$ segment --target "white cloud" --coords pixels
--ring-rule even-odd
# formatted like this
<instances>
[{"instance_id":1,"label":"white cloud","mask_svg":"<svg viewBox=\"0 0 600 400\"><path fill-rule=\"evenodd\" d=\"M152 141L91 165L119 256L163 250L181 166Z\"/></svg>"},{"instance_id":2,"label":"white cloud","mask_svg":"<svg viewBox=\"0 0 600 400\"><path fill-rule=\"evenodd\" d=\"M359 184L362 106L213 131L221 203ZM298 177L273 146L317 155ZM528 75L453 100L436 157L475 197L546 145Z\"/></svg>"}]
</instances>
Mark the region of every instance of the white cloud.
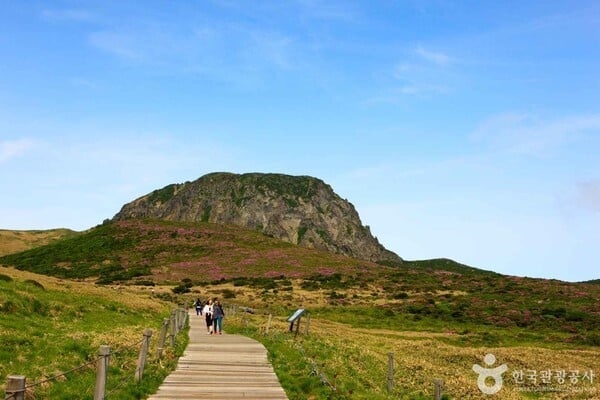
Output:
<instances>
[{"instance_id":1,"label":"white cloud","mask_svg":"<svg viewBox=\"0 0 600 400\"><path fill-rule=\"evenodd\" d=\"M56 22L70 21L79 22L86 22L91 20L95 17L92 13L86 10L76 9L69 9L55 10L47 9L43 10L41 14L43 18L49 21Z\"/></svg>"},{"instance_id":2,"label":"white cloud","mask_svg":"<svg viewBox=\"0 0 600 400\"><path fill-rule=\"evenodd\" d=\"M303 12L309 17L317 19L347 21L354 21L357 17L357 13L356 11L349 2L337 2L318 0L297 0L297 2L300 6Z\"/></svg>"},{"instance_id":3,"label":"white cloud","mask_svg":"<svg viewBox=\"0 0 600 400\"><path fill-rule=\"evenodd\" d=\"M578 187L578 195L577 195L579 202L587 208L600 213L600 179L596 179L581 183Z\"/></svg>"},{"instance_id":4,"label":"white cloud","mask_svg":"<svg viewBox=\"0 0 600 400\"><path fill-rule=\"evenodd\" d=\"M142 44L137 36L124 33L107 31L91 33L89 40L92 45L102 50L112 54L120 58L131 60L138 60L142 58Z\"/></svg>"},{"instance_id":5,"label":"white cloud","mask_svg":"<svg viewBox=\"0 0 600 400\"><path fill-rule=\"evenodd\" d=\"M13 158L18 157L26 153L27 150L31 148L34 144L33 140L27 139L20 139L14 140L0 141L0 163L5 162Z\"/></svg>"},{"instance_id":6,"label":"white cloud","mask_svg":"<svg viewBox=\"0 0 600 400\"><path fill-rule=\"evenodd\" d=\"M524 113L504 113L492 117L482 122L470 136L473 140L487 144L494 148L518 154L542 157L551 154L569 144L581 140L591 133L600 135L600 114L561 117L557 119L548 119L544 120L535 115Z\"/></svg>"},{"instance_id":7,"label":"white cloud","mask_svg":"<svg viewBox=\"0 0 600 400\"><path fill-rule=\"evenodd\" d=\"M435 52L427 49L422 46L418 46L407 51L403 60L396 63L388 74L393 80L391 84L386 85L385 91L369 99L368 103L396 103L402 99L419 96L423 97L443 95L453 92L458 76L451 66L454 60L448 55L441 52Z\"/></svg>"},{"instance_id":8,"label":"white cloud","mask_svg":"<svg viewBox=\"0 0 600 400\"><path fill-rule=\"evenodd\" d=\"M291 39L286 36L274 33L269 33L260 31L256 31L251 34L252 40L252 44L247 48L246 53L251 60L256 60L257 56L265 63L273 65L280 68L286 69L291 68L294 64L291 55L292 46L293 44Z\"/></svg>"},{"instance_id":9,"label":"white cloud","mask_svg":"<svg viewBox=\"0 0 600 400\"><path fill-rule=\"evenodd\" d=\"M452 60L449 56L445 54L440 52L436 52L428 50L420 46L419 46L414 50L417 55L426 60L440 66L444 66L450 64Z\"/></svg>"}]
</instances>

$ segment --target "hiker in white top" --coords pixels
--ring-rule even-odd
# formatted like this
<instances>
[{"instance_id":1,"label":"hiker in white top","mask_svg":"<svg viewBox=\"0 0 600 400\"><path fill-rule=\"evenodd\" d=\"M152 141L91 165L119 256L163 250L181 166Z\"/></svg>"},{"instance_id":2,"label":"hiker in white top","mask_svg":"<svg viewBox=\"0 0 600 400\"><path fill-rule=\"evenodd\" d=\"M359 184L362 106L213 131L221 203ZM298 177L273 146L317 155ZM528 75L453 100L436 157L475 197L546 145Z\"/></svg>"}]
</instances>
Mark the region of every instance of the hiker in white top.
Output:
<instances>
[{"instance_id":1,"label":"hiker in white top","mask_svg":"<svg viewBox=\"0 0 600 400\"><path fill-rule=\"evenodd\" d=\"M213 321L212 317L213 309L212 300L209 299L205 305L202 311L202 314L204 314L206 321L207 328L208 334L213 334Z\"/></svg>"}]
</instances>

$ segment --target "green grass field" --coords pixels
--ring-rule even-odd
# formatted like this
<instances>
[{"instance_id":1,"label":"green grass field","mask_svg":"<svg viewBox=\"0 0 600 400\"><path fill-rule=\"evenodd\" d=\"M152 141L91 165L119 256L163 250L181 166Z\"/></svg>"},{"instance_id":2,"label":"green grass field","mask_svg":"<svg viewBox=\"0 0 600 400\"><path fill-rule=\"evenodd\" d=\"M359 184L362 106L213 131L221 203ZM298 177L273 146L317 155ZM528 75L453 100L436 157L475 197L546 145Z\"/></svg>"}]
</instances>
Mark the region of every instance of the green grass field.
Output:
<instances>
[{"instance_id":1,"label":"green grass field","mask_svg":"<svg viewBox=\"0 0 600 400\"><path fill-rule=\"evenodd\" d=\"M489 352L508 367L498 399L600 399L599 379L590 375L600 373L600 285L594 282L574 283L500 275L442 259L378 264L302 248L241 228L202 223L181 223L147 220L130 220L103 224L87 232L22 252L0 257L0 284L0 380L11 374L23 374L33 383L93 360L101 343L122 350L139 341L145 327L156 331L173 306L197 298L220 297L225 303L253 307L259 312L243 320L239 317L226 317L226 331L238 332L257 338L269 349L271 360L290 399L431 399L434 378L444 379L446 399L483 399L472 365L481 364ZM115 387L132 375L137 352L125 350L110 373L115 379L108 385L118 399L138 399L153 391L171 367L185 342L181 339L162 362L151 358L148 378L140 387L131 382ZM94 376L92 367L77 372L76 379L67 377L35 388L37 398L59 399L90 398ZM311 311L311 334L294 339L288 332L285 317L300 307ZM393 352L396 362L394 391L386 391L388 354ZM273 327L267 336L264 332L268 313L274 315Z\"/></svg>"},{"instance_id":2,"label":"green grass field","mask_svg":"<svg viewBox=\"0 0 600 400\"><path fill-rule=\"evenodd\" d=\"M95 382L95 363L100 345L109 345L112 353L107 388L111 395L106 398L121 399L145 398L145 394L154 392L160 383L172 368L187 342L187 334L179 335L175 348L167 348L160 363L156 358L156 336L151 351L144 378L140 385L136 385L133 379L143 330L150 327L157 335L164 317L169 317L171 305L143 296L97 287L88 283L69 282L0 267L0 374L0 381L5 383L7 375L25 375L28 385L38 382L49 381L28 389L29 398L42 399L92 399ZM65 376L61 373L85 365L90 364ZM4 395L2 383L0 396Z\"/></svg>"}]
</instances>

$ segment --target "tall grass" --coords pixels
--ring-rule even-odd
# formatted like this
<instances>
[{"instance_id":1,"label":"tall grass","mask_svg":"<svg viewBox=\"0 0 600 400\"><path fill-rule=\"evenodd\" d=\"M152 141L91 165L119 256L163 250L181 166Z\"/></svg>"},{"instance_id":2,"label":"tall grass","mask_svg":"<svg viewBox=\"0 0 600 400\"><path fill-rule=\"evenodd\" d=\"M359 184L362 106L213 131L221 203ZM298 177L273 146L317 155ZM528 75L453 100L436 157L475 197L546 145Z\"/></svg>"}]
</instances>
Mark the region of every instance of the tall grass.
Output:
<instances>
[{"instance_id":1,"label":"tall grass","mask_svg":"<svg viewBox=\"0 0 600 400\"><path fill-rule=\"evenodd\" d=\"M445 399L480 399L484 396L477 388L477 376L472 370L473 364L482 364L484 355L491 352L503 363L509 364L509 371L505 375L504 388L495 398L511 400L527 398L562 399L595 399L600 393L598 381L573 383L568 381L560 386L561 392L546 392L549 386L539 381L528 386L535 390L528 395L519 391L523 386L513 380L512 373L516 371L577 370L598 373L600 354L599 348L559 345L554 347L529 337L517 335L510 340L511 330L489 331L500 341L494 344L485 334L483 329L475 335L481 337L481 342L462 343L461 338L471 333L417 331L376 327L375 318L371 315L371 324L359 326L328 320L332 314L312 312L309 336L304 335L305 320L297 337L288 331L289 325L285 320L287 314L281 311L274 317L268 334L266 334L267 315L261 314L227 317L226 332L237 332L253 337L265 345L280 381L290 399L333 399L418 400L431 399L433 395L433 382L435 378L443 379L445 387ZM393 353L395 361L394 389L387 393L388 353Z\"/></svg>"},{"instance_id":2,"label":"tall grass","mask_svg":"<svg viewBox=\"0 0 600 400\"><path fill-rule=\"evenodd\" d=\"M168 316L172 305L106 288L96 288L86 283L68 282L7 269L0 267L0 272L5 279L0 279L0 372L0 381L5 382L7 375L25 375L29 384L41 383L27 389L33 399L92 399L95 382L95 363L100 345L109 345L111 349L110 368L108 374L107 399L140 399L155 391L169 371L173 369L178 355L182 353L187 341L187 335L183 334L178 336L175 348L167 348L160 363L156 358L156 340L163 318ZM134 383L134 375L140 342L144 328L153 328L155 335L143 381L139 385ZM0 398L4 393L3 385L0 389ZM66 375L62 373L73 370Z\"/></svg>"}]
</instances>

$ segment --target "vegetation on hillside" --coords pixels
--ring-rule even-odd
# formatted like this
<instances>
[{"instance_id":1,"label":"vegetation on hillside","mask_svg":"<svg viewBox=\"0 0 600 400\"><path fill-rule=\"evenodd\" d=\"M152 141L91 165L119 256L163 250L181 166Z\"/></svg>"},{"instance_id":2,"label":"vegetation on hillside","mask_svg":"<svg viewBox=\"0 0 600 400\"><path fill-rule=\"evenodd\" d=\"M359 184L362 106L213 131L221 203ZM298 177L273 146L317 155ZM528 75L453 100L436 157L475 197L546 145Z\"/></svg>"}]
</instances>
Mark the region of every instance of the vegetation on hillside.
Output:
<instances>
[{"instance_id":1,"label":"vegetation on hillside","mask_svg":"<svg viewBox=\"0 0 600 400\"><path fill-rule=\"evenodd\" d=\"M375 323L383 317L373 312L358 326L331 321L319 311L311 311L309 335L305 335L306 317L302 319L298 337L288 331L288 324L282 311L271 309L275 313L267 333L268 315L260 313L229 318L226 323L229 330L253 337L265 345L280 381L291 400L318 399L343 400L363 399L376 400L431 400L433 393L433 379L442 378L444 385L444 399L463 400L484 398L477 386L477 374L471 369L474 364L484 365L483 358L488 353L494 354L499 362L507 365L508 370L504 375L504 386L495 398L506 400L530 398L557 399L596 399L600 393L600 386L591 373L597 373L599 352L598 348L560 348L537 345L521 337L518 330L508 329L501 332L504 337L514 336L511 345L476 343L461 340L463 334L452 332L411 331L410 327L381 330ZM394 354L394 385L391 392L387 392L389 352ZM552 371L552 377L545 383L541 377L548 371ZM566 377L562 382L556 374L565 370ZM570 380L570 376L578 376L578 380ZM534 383L532 375L535 370L536 376Z\"/></svg>"},{"instance_id":2,"label":"vegetation on hillside","mask_svg":"<svg viewBox=\"0 0 600 400\"><path fill-rule=\"evenodd\" d=\"M126 292L149 293L144 285L157 285L155 298L184 299L218 297L226 301L252 307L259 312L244 322L231 318L226 327L255 337L267 345L274 366L291 399L420 399L429 398L432 377L445 378L450 399L465 399L477 391L470 366L481 361L486 352L493 352L515 370L577 369L598 372L596 360L600 358L600 285L593 282L575 283L501 275L442 259L376 264L298 247L252 230L206 223L181 223L151 220L129 220L106 223L80 235L17 254L0 257L0 262L18 269L89 282L68 282L69 289L83 287L93 290L112 290L96 284L117 284ZM112 321L105 339L121 338L124 326L149 317L141 304L126 307L93 293L69 302L42 281L43 289L22 279L18 282L4 281L0 293L1 313L28 321L32 330L8 330L5 336L21 353L31 346L31 338L43 329L31 311L40 308L42 318L61 321L51 332L70 332L75 337L84 339L84 345L69 345L94 350L95 343L82 331L98 332L101 322ZM286 333L285 316L300 307L311 310L312 335L295 341ZM573 383L560 387L565 390L556 396L545 392L549 386L538 381L532 387L547 398L586 399L598 386ZM398 358L397 385L392 397L385 392L386 356L392 350ZM274 313L277 329L264 336L265 313ZM523 398L514 381L502 399ZM93 356L80 350L79 360L68 355L70 350L59 348L73 364ZM95 319L85 325L88 313L93 313L92 303L101 305ZM49 372L30 371L31 376L41 376ZM112 320L123 322L113 330ZM328 384L322 382L320 372L326 375ZM72 328L65 320L77 322ZM25 359L39 356L26 353Z\"/></svg>"},{"instance_id":3,"label":"vegetation on hillside","mask_svg":"<svg viewBox=\"0 0 600 400\"><path fill-rule=\"evenodd\" d=\"M0 229L0 256L21 252L32 248L42 246L55 241L79 235L81 233L67 229L61 228L63 229L40 230L8 230Z\"/></svg>"},{"instance_id":4,"label":"vegetation on hillside","mask_svg":"<svg viewBox=\"0 0 600 400\"><path fill-rule=\"evenodd\" d=\"M117 281L129 281L135 278L146 280L151 279L159 282L180 280L187 277L199 282L204 282L243 276L258 276L269 277L282 274L297 277L334 271L350 274L365 272L375 272L389 268L368 262L300 247L269 237L259 232L236 227L205 223L186 223L152 220L126 220L106 223L79 236L17 254L0 257L0 263L33 272L70 279L97 278L102 284Z\"/></svg>"},{"instance_id":5,"label":"vegetation on hillside","mask_svg":"<svg viewBox=\"0 0 600 400\"><path fill-rule=\"evenodd\" d=\"M116 282L123 284L173 284L181 294L199 285L232 283L237 288L245 286L259 290L260 296L250 300L259 306L273 301L304 302L316 294L326 300L325 307L336 307L330 318L346 322L343 315L352 315L356 326L364 315L360 310L375 304L386 317L378 327L430 326L435 329L470 329L474 325L503 328L512 327L545 331L548 340L600 345L600 311L597 305L600 300L600 286L592 284L577 284L558 281L505 276L463 265L447 259L408 261L398 265L380 265L300 247L268 237L258 232L237 227L203 223L185 223L149 220L127 220L106 223L78 236L20 253L1 257L0 263L21 269L62 278L81 279L93 278L95 282L105 284Z\"/></svg>"},{"instance_id":6,"label":"vegetation on hillside","mask_svg":"<svg viewBox=\"0 0 600 400\"><path fill-rule=\"evenodd\" d=\"M156 340L164 317L169 315L172 305L144 296L76 282L68 282L6 268L0 268L0 362L0 382L5 382L8 375L25 375L27 386L35 384L27 390L28 398L43 399L92 399L95 385L95 363L100 345L108 345L111 349L111 358L107 391L111 393L109 398L128 399L137 399L155 391L164 378L175 366L176 360L187 343L187 335L183 334L178 336L175 348L167 347L161 360L156 359ZM133 380L142 333L148 327L155 332L142 384L136 385ZM4 384L0 388L0 397L4 398ZM70 370L66 376L61 375Z\"/></svg>"}]
</instances>

